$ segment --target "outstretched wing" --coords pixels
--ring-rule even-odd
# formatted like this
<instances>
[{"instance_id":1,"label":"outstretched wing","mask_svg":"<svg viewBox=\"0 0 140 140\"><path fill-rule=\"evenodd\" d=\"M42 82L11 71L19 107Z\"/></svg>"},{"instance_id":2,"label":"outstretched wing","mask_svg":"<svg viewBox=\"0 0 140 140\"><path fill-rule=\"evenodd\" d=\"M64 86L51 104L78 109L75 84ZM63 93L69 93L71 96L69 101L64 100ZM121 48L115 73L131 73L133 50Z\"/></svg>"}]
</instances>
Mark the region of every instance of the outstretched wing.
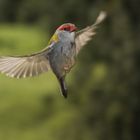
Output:
<instances>
[{"instance_id":1,"label":"outstretched wing","mask_svg":"<svg viewBox=\"0 0 140 140\"><path fill-rule=\"evenodd\" d=\"M0 72L5 74L10 77L21 78L36 76L40 74L48 71L50 67L48 57L48 50L44 50L44 51L35 54L24 56L1 56L0 59Z\"/></svg>"},{"instance_id":2,"label":"outstretched wing","mask_svg":"<svg viewBox=\"0 0 140 140\"><path fill-rule=\"evenodd\" d=\"M102 10L96 20L96 22L92 25L85 28L77 32L76 35L75 41L76 45L76 54L80 53L79 52L83 47L84 46L89 42L96 33L95 30L97 28L98 24L99 24L105 19L106 15L107 14L103 11Z\"/></svg>"}]
</instances>

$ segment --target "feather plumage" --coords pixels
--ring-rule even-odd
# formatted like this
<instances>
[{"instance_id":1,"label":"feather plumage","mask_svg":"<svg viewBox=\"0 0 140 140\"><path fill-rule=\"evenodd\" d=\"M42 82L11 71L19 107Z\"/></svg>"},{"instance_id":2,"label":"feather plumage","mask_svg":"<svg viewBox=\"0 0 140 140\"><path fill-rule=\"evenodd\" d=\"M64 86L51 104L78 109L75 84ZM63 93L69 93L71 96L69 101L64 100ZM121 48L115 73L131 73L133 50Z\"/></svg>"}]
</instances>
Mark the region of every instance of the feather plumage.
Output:
<instances>
[{"instance_id":1,"label":"feather plumage","mask_svg":"<svg viewBox=\"0 0 140 140\"><path fill-rule=\"evenodd\" d=\"M89 42L96 33L96 31L95 31L98 25L99 24L105 19L106 15L106 13L102 11L101 13L100 11L100 13L96 20L94 24L83 29L77 32L76 33L75 43L76 45L76 54L80 53L79 52L83 47L84 46Z\"/></svg>"},{"instance_id":2,"label":"feather plumage","mask_svg":"<svg viewBox=\"0 0 140 140\"><path fill-rule=\"evenodd\" d=\"M6 75L10 77L21 78L36 76L40 74L48 71L50 67L49 64L49 62L47 56L47 52L43 51L43 52L30 55L26 56L4 56L0 57L0 71L1 73L5 73Z\"/></svg>"}]
</instances>

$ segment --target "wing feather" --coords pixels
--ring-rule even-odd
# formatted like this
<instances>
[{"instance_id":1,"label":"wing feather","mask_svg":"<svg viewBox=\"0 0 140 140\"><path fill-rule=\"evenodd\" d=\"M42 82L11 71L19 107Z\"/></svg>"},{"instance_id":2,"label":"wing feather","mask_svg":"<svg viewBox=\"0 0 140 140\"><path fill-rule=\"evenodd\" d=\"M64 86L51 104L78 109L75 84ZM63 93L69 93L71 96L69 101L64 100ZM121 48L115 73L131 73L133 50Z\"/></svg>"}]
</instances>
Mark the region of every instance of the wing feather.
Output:
<instances>
[{"instance_id":1,"label":"wing feather","mask_svg":"<svg viewBox=\"0 0 140 140\"><path fill-rule=\"evenodd\" d=\"M0 59L0 72L5 74L10 77L21 78L36 76L42 73L47 72L50 68L49 62L47 54L49 52L46 50L42 50L44 51L35 54L24 56L1 56Z\"/></svg>"},{"instance_id":2,"label":"wing feather","mask_svg":"<svg viewBox=\"0 0 140 140\"><path fill-rule=\"evenodd\" d=\"M95 30L97 28L98 24L99 24L104 20L106 16L106 12L103 11L102 10L96 20L96 22L92 25L85 28L77 32L76 35L75 41L76 47L76 54L80 53L79 52L83 47L84 46L89 42L96 33Z\"/></svg>"}]
</instances>

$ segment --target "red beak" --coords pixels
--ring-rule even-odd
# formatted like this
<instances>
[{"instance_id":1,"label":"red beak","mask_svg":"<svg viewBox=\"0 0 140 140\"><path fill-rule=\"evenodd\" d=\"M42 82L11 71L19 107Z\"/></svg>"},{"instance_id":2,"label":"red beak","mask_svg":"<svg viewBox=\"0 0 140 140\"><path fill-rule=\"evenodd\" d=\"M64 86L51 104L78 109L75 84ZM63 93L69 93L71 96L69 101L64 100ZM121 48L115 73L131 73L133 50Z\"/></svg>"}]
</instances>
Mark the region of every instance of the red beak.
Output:
<instances>
[{"instance_id":1,"label":"red beak","mask_svg":"<svg viewBox=\"0 0 140 140\"><path fill-rule=\"evenodd\" d=\"M76 26L72 26L70 30L72 32L76 31L77 29L77 27Z\"/></svg>"}]
</instances>

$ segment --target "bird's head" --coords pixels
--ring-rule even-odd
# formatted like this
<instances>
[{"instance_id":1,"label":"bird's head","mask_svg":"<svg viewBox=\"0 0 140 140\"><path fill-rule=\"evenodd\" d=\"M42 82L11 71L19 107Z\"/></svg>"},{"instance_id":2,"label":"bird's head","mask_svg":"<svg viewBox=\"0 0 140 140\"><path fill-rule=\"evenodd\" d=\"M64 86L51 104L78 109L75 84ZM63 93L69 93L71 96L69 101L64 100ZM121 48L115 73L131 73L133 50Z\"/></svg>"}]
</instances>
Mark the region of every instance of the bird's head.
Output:
<instances>
[{"instance_id":1,"label":"bird's head","mask_svg":"<svg viewBox=\"0 0 140 140\"><path fill-rule=\"evenodd\" d=\"M74 24L70 23L66 23L62 25L57 28L57 31L62 31L71 32L69 33L74 32L78 29L77 28Z\"/></svg>"},{"instance_id":2,"label":"bird's head","mask_svg":"<svg viewBox=\"0 0 140 140\"><path fill-rule=\"evenodd\" d=\"M59 42L57 41L62 39L63 41L65 37L65 41L66 39L67 38L73 41L75 36L75 32L77 29L77 28L74 24L70 23L66 23L58 27L56 31L50 40L49 43L50 44L53 42Z\"/></svg>"}]
</instances>

